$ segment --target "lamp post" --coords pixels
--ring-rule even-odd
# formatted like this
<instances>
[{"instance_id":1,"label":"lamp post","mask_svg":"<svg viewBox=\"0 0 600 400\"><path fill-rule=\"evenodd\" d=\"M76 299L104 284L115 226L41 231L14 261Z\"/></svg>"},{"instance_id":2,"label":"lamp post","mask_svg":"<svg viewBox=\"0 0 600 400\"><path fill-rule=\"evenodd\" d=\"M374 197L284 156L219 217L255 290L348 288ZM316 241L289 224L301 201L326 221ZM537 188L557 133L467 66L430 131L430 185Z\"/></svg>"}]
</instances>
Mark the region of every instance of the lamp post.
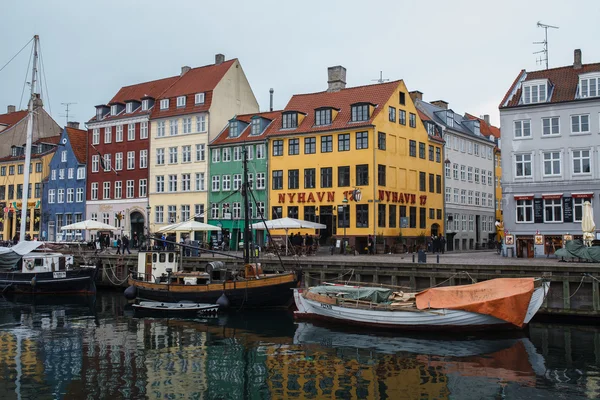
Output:
<instances>
[{"instance_id":1,"label":"lamp post","mask_svg":"<svg viewBox=\"0 0 600 400\"><path fill-rule=\"evenodd\" d=\"M150 243L151 245L150 236L150 221L151 207L149 204L146 206L147 216L146 218L147 222L147 227L146 242L146 246L149 251L150 247Z\"/></svg>"},{"instance_id":2,"label":"lamp post","mask_svg":"<svg viewBox=\"0 0 600 400\"><path fill-rule=\"evenodd\" d=\"M338 219L340 215L340 212L343 216L343 221L344 233L342 243L343 249L341 250L345 252L346 244L347 246L346 233L346 228L347 222L346 224L347 219L346 214L346 210L348 201L347 196L344 196L344 198L342 201L342 205L338 206Z\"/></svg>"}]
</instances>

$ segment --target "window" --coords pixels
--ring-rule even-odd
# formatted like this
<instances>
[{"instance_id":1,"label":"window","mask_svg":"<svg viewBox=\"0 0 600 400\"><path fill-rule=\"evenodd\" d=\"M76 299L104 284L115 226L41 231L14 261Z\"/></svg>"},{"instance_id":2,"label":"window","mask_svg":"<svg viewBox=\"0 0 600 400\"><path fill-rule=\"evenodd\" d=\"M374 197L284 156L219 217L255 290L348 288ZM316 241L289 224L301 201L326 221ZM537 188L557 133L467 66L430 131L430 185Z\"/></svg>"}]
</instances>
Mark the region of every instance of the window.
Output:
<instances>
[{"instance_id":1,"label":"window","mask_svg":"<svg viewBox=\"0 0 600 400\"><path fill-rule=\"evenodd\" d=\"M164 176L160 175L161 176L156 176L156 192L161 193L165 192L165 183Z\"/></svg>"},{"instance_id":2,"label":"window","mask_svg":"<svg viewBox=\"0 0 600 400\"><path fill-rule=\"evenodd\" d=\"M198 191L204 191L205 189L205 173L203 172L199 173L196 173L195 176L195 190Z\"/></svg>"},{"instance_id":3,"label":"window","mask_svg":"<svg viewBox=\"0 0 600 400\"><path fill-rule=\"evenodd\" d=\"M320 187L323 188L331 188L333 185L332 178L333 180L332 173L332 167L324 167L322 168L321 169L321 178Z\"/></svg>"},{"instance_id":4,"label":"window","mask_svg":"<svg viewBox=\"0 0 600 400\"><path fill-rule=\"evenodd\" d=\"M460 203L462 204L466 204L466 197L467 193L466 189L461 189L461 194Z\"/></svg>"},{"instance_id":5,"label":"window","mask_svg":"<svg viewBox=\"0 0 600 400\"><path fill-rule=\"evenodd\" d=\"M411 140L409 142L409 155L412 157L416 157L416 142L417 141Z\"/></svg>"},{"instance_id":6,"label":"window","mask_svg":"<svg viewBox=\"0 0 600 400\"><path fill-rule=\"evenodd\" d=\"M332 110L330 109L319 109L315 111L315 124L316 126L323 125L327 125L331 124L332 116Z\"/></svg>"},{"instance_id":7,"label":"window","mask_svg":"<svg viewBox=\"0 0 600 400\"><path fill-rule=\"evenodd\" d=\"M274 140L273 143L273 156L282 156L283 154L283 140Z\"/></svg>"},{"instance_id":8,"label":"window","mask_svg":"<svg viewBox=\"0 0 600 400\"><path fill-rule=\"evenodd\" d=\"M427 191L426 190L426 173L424 172L419 172L419 190L423 192Z\"/></svg>"},{"instance_id":9,"label":"window","mask_svg":"<svg viewBox=\"0 0 600 400\"><path fill-rule=\"evenodd\" d=\"M356 168L356 185L359 186L367 186L369 183L369 174L368 165L364 164L365 165L357 165Z\"/></svg>"},{"instance_id":10,"label":"window","mask_svg":"<svg viewBox=\"0 0 600 400\"><path fill-rule=\"evenodd\" d=\"M240 146L238 146L233 148L233 161L241 161L242 159L242 147Z\"/></svg>"},{"instance_id":11,"label":"window","mask_svg":"<svg viewBox=\"0 0 600 400\"><path fill-rule=\"evenodd\" d=\"M112 169L111 166L111 154L104 154L104 172L109 171Z\"/></svg>"},{"instance_id":12,"label":"window","mask_svg":"<svg viewBox=\"0 0 600 400\"><path fill-rule=\"evenodd\" d=\"M205 161L205 144L196 144L196 156L195 160L198 161Z\"/></svg>"},{"instance_id":13,"label":"window","mask_svg":"<svg viewBox=\"0 0 600 400\"><path fill-rule=\"evenodd\" d=\"M128 141L132 141L135 140L135 124L128 124Z\"/></svg>"},{"instance_id":14,"label":"window","mask_svg":"<svg viewBox=\"0 0 600 400\"><path fill-rule=\"evenodd\" d=\"M409 116L409 126L412 128L416 128L416 115L414 113L410 113Z\"/></svg>"},{"instance_id":15,"label":"window","mask_svg":"<svg viewBox=\"0 0 600 400\"><path fill-rule=\"evenodd\" d=\"M474 231L474 217L473 215L469 215L469 231Z\"/></svg>"},{"instance_id":16,"label":"window","mask_svg":"<svg viewBox=\"0 0 600 400\"><path fill-rule=\"evenodd\" d=\"M557 199L544 199L544 222L562 222L562 214L563 216L562 207L562 197Z\"/></svg>"},{"instance_id":17,"label":"window","mask_svg":"<svg viewBox=\"0 0 600 400\"><path fill-rule=\"evenodd\" d=\"M441 148L439 147L435 147L435 160L437 163L441 163Z\"/></svg>"},{"instance_id":18,"label":"window","mask_svg":"<svg viewBox=\"0 0 600 400\"><path fill-rule=\"evenodd\" d=\"M590 165L590 150L573 150L572 154L573 164L573 174L588 174L591 172Z\"/></svg>"},{"instance_id":19,"label":"window","mask_svg":"<svg viewBox=\"0 0 600 400\"><path fill-rule=\"evenodd\" d=\"M435 179L435 175L430 173L428 176L428 181L429 185L428 185L430 194L435 192L435 185L434 187Z\"/></svg>"},{"instance_id":20,"label":"window","mask_svg":"<svg viewBox=\"0 0 600 400\"><path fill-rule=\"evenodd\" d=\"M487 171L488 181L488 185L491 186L492 186L493 179L492 172L493 171Z\"/></svg>"},{"instance_id":21,"label":"window","mask_svg":"<svg viewBox=\"0 0 600 400\"><path fill-rule=\"evenodd\" d=\"M559 117L552 117L550 118L542 118L542 135L545 136L553 135L557 135L560 133L559 126Z\"/></svg>"},{"instance_id":22,"label":"window","mask_svg":"<svg viewBox=\"0 0 600 400\"><path fill-rule=\"evenodd\" d=\"M139 182L139 197L146 197L147 195L147 179L140 179Z\"/></svg>"},{"instance_id":23,"label":"window","mask_svg":"<svg viewBox=\"0 0 600 400\"><path fill-rule=\"evenodd\" d=\"M272 172L272 189L275 190L279 190L283 189L283 171L281 170L276 170Z\"/></svg>"},{"instance_id":24,"label":"window","mask_svg":"<svg viewBox=\"0 0 600 400\"><path fill-rule=\"evenodd\" d=\"M580 222L582 221L583 209L583 205L585 201L591 201L591 199L587 198L573 198L574 216L574 222Z\"/></svg>"},{"instance_id":25,"label":"window","mask_svg":"<svg viewBox=\"0 0 600 400\"><path fill-rule=\"evenodd\" d=\"M76 199L75 201L79 203L82 202L83 202L83 188L77 188L76 191ZM36 184L36 193L38 190L37 184ZM37 195L36 195L36 197L41 197Z\"/></svg>"},{"instance_id":26,"label":"window","mask_svg":"<svg viewBox=\"0 0 600 400\"><path fill-rule=\"evenodd\" d=\"M298 189L299 187L299 170L295 169L293 169L288 171L288 189Z\"/></svg>"},{"instance_id":27,"label":"window","mask_svg":"<svg viewBox=\"0 0 600 400\"><path fill-rule=\"evenodd\" d=\"M475 179L475 183L479 184L480 182L480 170L479 168L475 168L475 173L474 175ZM470 167L469 167L470 169L472 168ZM484 180L486 179L484 178L483 178ZM473 180L468 180L471 181Z\"/></svg>"},{"instance_id":28,"label":"window","mask_svg":"<svg viewBox=\"0 0 600 400\"><path fill-rule=\"evenodd\" d=\"M115 170L118 171L122 170L123 168L123 153L121 152L115 154Z\"/></svg>"},{"instance_id":29,"label":"window","mask_svg":"<svg viewBox=\"0 0 600 400\"><path fill-rule=\"evenodd\" d=\"M211 189L214 193L215 192L220 190L220 177L218 176L212 176Z\"/></svg>"},{"instance_id":30,"label":"window","mask_svg":"<svg viewBox=\"0 0 600 400\"><path fill-rule=\"evenodd\" d=\"M307 168L309 169L304 169L304 188L307 189L311 189L316 187L316 169L314 168Z\"/></svg>"},{"instance_id":31,"label":"window","mask_svg":"<svg viewBox=\"0 0 600 400\"><path fill-rule=\"evenodd\" d=\"M174 136L178 134L178 120L176 119L174 119L169 121L170 131L170 136Z\"/></svg>"},{"instance_id":32,"label":"window","mask_svg":"<svg viewBox=\"0 0 600 400\"><path fill-rule=\"evenodd\" d=\"M399 118L398 122L402 125L406 125L406 111L402 110L399 110Z\"/></svg>"},{"instance_id":33,"label":"window","mask_svg":"<svg viewBox=\"0 0 600 400\"><path fill-rule=\"evenodd\" d=\"M97 200L98 198L98 182L94 182L92 183L91 184L91 199L93 200Z\"/></svg>"},{"instance_id":34,"label":"window","mask_svg":"<svg viewBox=\"0 0 600 400\"><path fill-rule=\"evenodd\" d=\"M316 152L316 138L314 137L310 137L304 139L305 150L304 151L305 154L315 154Z\"/></svg>"},{"instance_id":35,"label":"window","mask_svg":"<svg viewBox=\"0 0 600 400\"><path fill-rule=\"evenodd\" d=\"M465 172L466 170L466 166L464 165L462 165L460 166L461 170L461 181L467 181ZM472 181L472 167L469 167L469 169L471 173L469 176L470 176L470 181Z\"/></svg>"},{"instance_id":36,"label":"window","mask_svg":"<svg viewBox=\"0 0 600 400\"><path fill-rule=\"evenodd\" d=\"M116 128L116 132L115 141L118 142L122 142L123 140L123 125L117 125ZM160 123L159 124L160 126Z\"/></svg>"},{"instance_id":37,"label":"window","mask_svg":"<svg viewBox=\"0 0 600 400\"><path fill-rule=\"evenodd\" d=\"M468 154L472 154L473 150L473 143L471 141L467 141L467 152Z\"/></svg>"},{"instance_id":38,"label":"window","mask_svg":"<svg viewBox=\"0 0 600 400\"><path fill-rule=\"evenodd\" d=\"M517 120L519 121L514 121L514 137L517 138L526 138L531 137L531 135L530 120Z\"/></svg>"},{"instance_id":39,"label":"window","mask_svg":"<svg viewBox=\"0 0 600 400\"><path fill-rule=\"evenodd\" d=\"M213 163L217 163L220 162L220 156L221 152L220 149L213 149L212 152L212 161Z\"/></svg>"},{"instance_id":40,"label":"window","mask_svg":"<svg viewBox=\"0 0 600 400\"><path fill-rule=\"evenodd\" d=\"M338 151L349 151L350 149L350 134L339 134L338 137Z\"/></svg>"},{"instance_id":41,"label":"window","mask_svg":"<svg viewBox=\"0 0 600 400\"><path fill-rule=\"evenodd\" d=\"M472 205L473 205L473 203L474 191L470 190L468 191L467 204Z\"/></svg>"},{"instance_id":42,"label":"window","mask_svg":"<svg viewBox=\"0 0 600 400\"><path fill-rule=\"evenodd\" d=\"M378 132L378 149L382 150L386 150L386 134L383 132Z\"/></svg>"},{"instance_id":43,"label":"window","mask_svg":"<svg viewBox=\"0 0 600 400\"><path fill-rule=\"evenodd\" d=\"M382 186L386 186L386 166L384 165L378 165L378 185Z\"/></svg>"},{"instance_id":44,"label":"window","mask_svg":"<svg viewBox=\"0 0 600 400\"><path fill-rule=\"evenodd\" d=\"M185 117L183 118L182 119L182 129L184 134L188 134L191 133L192 122L192 118L190 117Z\"/></svg>"},{"instance_id":45,"label":"window","mask_svg":"<svg viewBox=\"0 0 600 400\"><path fill-rule=\"evenodd\" d=\"M135 168L135 151L129 151L127 154L127 169L130 170L131 170Z\"/></svg>"},{"instance_id":46,"label":"window","mask_svg":"<svg viewBox=\"0 0 600 400\"><path fill-rule=\"evenodd\" d=\"M378 212L377 216L378 222L378 227L386 227L386 218L387 220L386 213L386 205L384 204L378 204Z\"/></svg>"},{"instance_id":47,"label":"window","mask_svg":"<svg viewBox=\"0 0 600 400\"><path fill-rule=\"evenodd\" d=\"M103 185L103 199L110 199L110 196L111 182L104 182ZM59 189L59 197L60 195L60 190L62 189Z\"/></svg>"},{"instance_id":48,"label":"window","mask_svg":"<svg viewBox=\"0 0 600 400\"><path fill-rule=\"evenodd\" d=\"M148 99L144 99L143 101L142 99L142 111L145 111L149 109L149 101Z\"/></svg>"},{"instance_id":49,"label":"window","mask_svg":"<svg viewBox=\"0 0 600 400\"><path fill-rule=\"evenodd\" d=\"M237 138L240 134L239 129L239 125L237 120L230 120L229 123L229 137L233 138Z\"/></svg>"},{"instance_id":50,"label":"window","mask_svg":"<svg viewBox=\"0 0 600 400\"><path fill-rule=\"evenodd\" d=\"M332 136L330 135L326 135L328 136L322 136L321 139L321 152L323 153L332 152Z\"/></svg>"},{"instance_id":51,"label":"window","mask_svg":"<svg viewBox=\"0 0 600 400\"><path fill-rule=\"evenodd\" d=\"M427 222L426 217L428 216L426 215L427 209L423 207L422 207L420 208L419 209L419 228L423 229L426 228Z\"/></svg>"},{"instance_id":52,"label":"window","mask_svg":"<svg viewBox=\"0 0 600 400\"><path fill-rule=\"evenodd\" d=\"M157 148L156 151L156 164L159 165L164 165L165 161L165 153L164 148Z\"/></svg>"},{"instance_id":53,"label":"window","mask_svg":"<svg viewBox=\"0 0 600 400\"><path fill-rule=\"evenodd\" d=\"M297 126L297 113L295 112L286 112L288 113L283 113L282 118L282 129L289 129L296 128Z\"/></svg>"},{"instance_id":54,"label":"window","mask_svg":"<svg viewBox=\"0 0 600 400\"><path fill-rule=\"evenodd\" d=\"M62 180L65 178L65 172L64 168L60 168L62 169L59 169L59 179ZM23 174L23 165L18 165L18 174Z\"/></svg>"},{"instance_id":55,"label":"window","mask_svg":"<svg viewBox=\"0 0 600 400\"><path fill-rule=\"evenodd\" d=\"M350 167L348 166L341 166L339 167L338 168L338 187L346 187L350 186Z\"/></svg>"},{"instance_id":56,"label":"window","mask_svg":"<svg viewBox=\"0 0 600 400\"><path fill-rule=\"evenodd\" d=\"M571 132L575 134L580 133L586 133L590 132L589 118L589 114L584 114L580 115L571 115Z\"/></svg>"},{"instance_id":57,"label":"window","mask_svg":"<svg viewBox=\"0 0 600 400\"><path fill-rule=\"evenodd\" d=\"M233 190L238 190L241 188L242 184L242 178L241 174L234 174L233 177Z\"/></svg>"},{"instance_id":58,"label":"window","mask_svg":"<svg viewBox=\"0 0 600 400\"><path fill-rule=\"evenodd\" d=\"M259 159L264 159L265 157L265 145L263 144L257 144L256 147L256 158Z\"/></svg>"},{"instance_id":59,"label":"window","mask_svg":"<svg viewBox=\"0 0 600 400\"><path fill-rule=\"evenodd\" d=\"M361 104L359 105L355 105L351 106L351 121L353 122L366 121L369 119L369 106L366 104Z\"/></svg>"},{"instance_id":60,"label":"window","mask_svg":"<svg viewBox=\"0 0 600 400\"><path fill-rule=\"evenodd\" d=\"M445 176L447 179L451 179L451 169L449 161L448 163L445 163Z\"/></svg>"},{"instance_id":61,"label":"window","mask_svg":"<svg viewBox=\"0 0 600 400\"><path fill-rule=\"evenodd\" d=\"M225 162L230 162L231 160L231 148L227 147L222 149L222 161Z\"/></svg>"},{"instance_id":62,"label":"window","mask_svg":"<svg viewBox=\"0 0 600 400\"><path fill-rule=\"evenodd\" d=\"M480 155L479 150L479 145L478 143L474 143L473 146L473 153L475 156L479 156Z\"/></svg>"},{"instance_id":63,"label":"window","mask_svg":"<svg viewBox=\"0 0 600 400\"><path fill-rule=\"evenodd\" d=\"M533 200L528 199L526 200L516 200L516 205L517 223L529 223L533 222Z\"/></svg>"},{"instance_id":64,"label":"window","mask_svg":"<svg viewBox=\"0 0 600 400\"><path fill-rule=\"evenodd\" d=\"M430 145L429 145L428 149L429 149L428 153L429 157L429 161L434 161L434 146Z\"/></svg>"},{"instance_id":65,"label":"window","mask_svg":"<svg viewBox=\"0 0 600 400\"><path fill-rule=\"evenodd\" d=\"M516 168L516 177L532 177L532 158L531 154L518 154L515 156Z\"/></svg>"},{"instance_id":66,"label":"window","mask_svg":"<svg viewBox=\"0 0 600 400\"><path fill-rule=\"evenodd\" d=\"M436 175L436 193L441 194L442 179L441 175Z\"/></svg>"},{"instance_id":67,"label":"window","mask_svg":"<svg viewBox=\"0 0 600 400\"><path fill-rule=\"evenodd\" d=\"M111 127L106 127L105 130L104 143L106 144L111 143L112 139L112 131ZM65 155L65 159L61 161L66 161L66 151L64 151Z\"/></svg>"},{"instance_id":68,"label":"window","mask_svg":"<svg viewBox=\"0 0 600 400\"><path fill-rule=\"evenodd\" d=\"M14 166L10 165L12 166L9 166L9 175L13 175L15 174L15 170Z\"/></svg>"},{"instance_id":69,"label":"window","mask_svg":"<svg viewBox=\"0 0 600 400\"><path fill-rule=\"evenodd\" d=\"M231 190L231 176L229 175L223 175L222 178L222 189L223 191L227 191Z\"/></svg>"},{"instance_id":70,"label":"window","mask_svg":"<svg viewBox=\"0 0 600 400\"><path fill-rule=\"evenodd\" d=\"M546 83L529 85L523 87L523 103L526 104L538 103L542 102L546 102L547 97L546 94Z\"/></svg>"},{"instance_id":71,"label":"window","mask_svg":"<svg viewBox=\"0 0 600 400\"><path fill-rule=\"evenodd\" d=\"M419 142L419 158L424 159L426 158L425 153L425 143Z\"/></svg>"},{"instance_id":72,"label":"window","mask_svg":"<svg viewBox=\"0 0 600 400\"><path fill-rule=\"evenodd\" d=\"M367 204L357 204L355 208L356 208L356 226L357 228L361 228L361 227L365 228L369 226L369 205Z\"/></svg>"},{"instance_id":73,"label":"window","mask_svg":"<svg viewBox=\"0 0 600 400\"><path fill-rule=\"evenodd\" d=\"M180 206L181 214L181 221L186 221L190 220L190 205L182 205Z\"/></svg>"},{"instance_id":74,"label":"window","mask_svg":"<svg viewBox=\"0 0 600 400\"><path fill-rule=\"evenodd\" d=\"M368 132L357 132L356 135L356 149L367 149L368 147Z\"/></svg>"},{"instance_id":75,"label":"window","mask_svg":"<svg viewBox=\"0 0 600 400\"><path fill-rule=\"evenodd\" d=\"M481 196L480 192L476 191L474 195L474 197L475 205L478 206L480 205L480 196ZM481 205L485 205L485 201L484 203Z\"/></svg>"},{"instance_id":76,"label":"window","mask_svg":"<svg viewBox=\"0 0 600 400\"><path fill-rule=\"evenodd\" d=\"M55 189L49 189L48 192L48 203L52 204L55 203ZM2 193L3 195L4 191L5 186L2 186ZM2 199L4 199L4 196L2 196ZM9 198L10 200L10 195Z\"/></svg>"},{"instance_id":77,"label":"window","mask_svg":"<svg viewBox=\"0 0 600 400\"><path fill-rule=\"evenodd\" d=\"M206 132L206 115L201 115L196 117L196 128L197 132Z\"/></svg>"},{"instance_id":78,"label":"window","mask_svg":"<svg viewBox=\"0 0 600 400\"><path fill-rule=\"evenodd\" d=\"M560 152L544 152L543 154L544 172L544 176L561 176L561 161Z\"/></svg>"},{"instance_id":79,"label":"window","mask_svg":"<svg viewBox=\"0 0 600 400\"><path fill-rule=\"evenodd\" d=\"M114 198L117 199L121 199L122 197L122 183L121 181L117 181L115 182L114 193Z\"/></svg>"},{"instance_id":80,"label":"window","mask_svg":"<svg viewBox=\"0 0 600 400\"><path fill-rule=\"evenodd\" d=\"M494 202L492 193L488 193L487 198L488 196L488 207L492 207L494 206ZM484 202L484 200L485 195L483 192L482 194L482 206ZM492 231L491 229L490 231Z\"/></svg>"},{"instance_id":81,"label":"window","mask_svg":"<svg viewBox=\"0 0 600 400\"><path fill-rule=\"evenodd\" d=\"M447 203L451 203L452 201L452 188L448 187L446 187L445 190L445 200Z\"/></svg>"},{"instance_id":82,"label":"window","mask_svg":"<svg viewBox=\"0 0 600 400\"><path fill-rule=\"evenodd\" d=\"M155 206L155 211L154 209L155 217L155 223L164 223L164 206Z\"/></svg>"},{"instance_id":83,"label":"window","mask_svg":"<svg viewBox=\"0 0 600 400\"><path fill-rule=\"evenodd\" d=\"M260 173L257 172L256 175L256 189L259 190L264 190L266 187L266 174L262 172Z\"/></svg>"},{"instance_id":84,"label":"window","mask_svg":"<svg viewBox=\"0 0 600 400\"><path fill-rule=\"evenodd\" d=\"M459 175L458 164L454 163L456 164L453 164L453 179L457 180L459 179Z\"/></svg>"},{"instance_id":85,"label":"window","mask_svg":"<svg viewBox=\"0 0 600 400\"><path fill-rule=\"evenodd\" d=\"M191 174L187 173L185 173L181 175L181 190L185 192L190 191L191 191Z\"/></svg>"},{"instance_id":86,"label":"window","mask_svg":"<svg viewBox=\"0 0 600 400\"><path fill-rule=\"evenodd\" d=\"M395 107L389 106L388 111L388 115L389 121L394 122L396 122L396 109Z\"/></svg>"},{"instance_id":87,"label":"window","mask_svg":"<svg viewBox=\"0 0 600 400\"><path fill-rule=\"evenodd\" d=\"M93 129L92 140L92 144L96 145L99 144L100 140L100 135L99 130L100 129L97 128Z\"/></svg>"},{"instance_id":88,"label":"window","mask_svg":"<svg viewBox=\"0 0 600 400\"><path fill-rule=\"evenodd\" d=\"M185 145L183 146L182 147L182 162L184 163L191 162L191 146L189 145Z\"/></svg>"},{"instance_id":89,"label":"window","mask_svg":"<svg viewBox=\"0 0 600 400\"><path fill-rule=\"evenodd\" d=\"M147 168L147 150L143 149L145 150L140 150L140 154L139 167L142 168Z\"/></svg>"},{"instance_id":90,"label":"window","mask_svg":"<svg viewBox=\"0 0 600 400\"><path fill-rule=\"evenodd\" d=\"M299 153L299 139L289 139L288 142L288 154L291 155L298 155Z\"/></svg>"},{"instance_id":91,"label":"window","mask_svg":"<svg viewBox=\"0 0 600 400\"><path fill-rule=\"evenodd\" d=\"M184 96L178 96L176 101L177 107L185 107L186 103L186 97Z\"/></svg>"},{"instance_id":92,"label":"window","mask_svg":"<svg viewBox=\"0 0 600 400\"><path fill-rule=\"evenodd\" d=\"M196 93L195 96L195 104L203 104L205 101L205 94L203 93Z\"/></svg>"},{"instance_id":93,"label":"window","mask_svg":"<svg viewBox=\"0 0 600 400\"><path fill-rule=\"evenodd\" d=\"M178 187L177 180L177 175L176 175L173 174L168 176L168 186L169 184L168 191L171 192L177 192L177 185Z\"/></svg>"},{"instance_id":94,"label":"window","mask_svg":"<svg viewBox=\"0 0 600 400\"><path fill-rule=\"evenodd\" d=\"M178 161L178 147L169 147L169 164L176 164Z\"/></svg>"},{"instance_id":95,"label":"window","mask_svg":"<svg viewBox=\"0 0 600 400\"><path fill-rule=\"evenodd\" d=\"M160 110L165 110L169 108L169 99L164 99L160 100Z\"/></svg>"}]
</instances>

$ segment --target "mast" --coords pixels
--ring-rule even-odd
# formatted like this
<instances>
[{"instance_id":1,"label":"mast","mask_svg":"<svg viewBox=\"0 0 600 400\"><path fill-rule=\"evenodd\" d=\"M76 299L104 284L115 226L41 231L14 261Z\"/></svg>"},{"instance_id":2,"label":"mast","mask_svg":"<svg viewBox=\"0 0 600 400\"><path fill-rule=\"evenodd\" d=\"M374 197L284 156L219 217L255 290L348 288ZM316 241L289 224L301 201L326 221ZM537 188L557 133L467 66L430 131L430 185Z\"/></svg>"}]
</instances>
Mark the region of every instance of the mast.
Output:
<instances>
[{"instance_id":1,"label":"mast","mask_svg":"<svg viewBox=\"0 0 600 400\"><path fill-rule=\"evenodd\" d=\"M29 189L31 153L32 144L33 128L34 103L35 97L35 87L37 71L38 51L38 47L39 35L34 35L34 51L30 98L28 108L28 115L27 130L25 154L24 177L22 202L21 211L21 215L20 234L19 241L24 241L26 233L27 221Z\"/></svg>"},{"instance_id":2,"label":"mast","mask_svg":"<svg viewBox=\"0 0 600 400\"><path fill-rule=\"evenodd\" d=\"M250 259L250 248L249 243L250 239L249 214L249 198L247 190L248 190L248 180L247 157L247 151L244 145L243 154L243 174L242 193L242 197L244 205L244 263L249 265Z\"/></svg>"}]
</instances>

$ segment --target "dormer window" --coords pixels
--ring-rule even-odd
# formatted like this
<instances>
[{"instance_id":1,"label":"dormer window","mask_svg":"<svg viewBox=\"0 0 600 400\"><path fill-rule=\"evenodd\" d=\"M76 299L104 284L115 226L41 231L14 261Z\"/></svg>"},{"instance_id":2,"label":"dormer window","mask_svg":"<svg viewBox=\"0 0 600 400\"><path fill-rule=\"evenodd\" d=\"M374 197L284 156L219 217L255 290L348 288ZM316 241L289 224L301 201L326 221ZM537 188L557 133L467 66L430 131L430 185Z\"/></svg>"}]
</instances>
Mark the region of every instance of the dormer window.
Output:
<instances>
[{"instance_id":1,"label":"dormer window","mask_svg":"<svg viewBox=\"0 0 600 400\"><path fill-rule=\"evenodd\" d=\"M112 105L111 108L111 115L113 116L117 115L118 111L118 106L116 105Z\"/></svg>"},{"instance_id":2,"label":"dormer window","mask_svg":"<svg viewBox=\"0 0 600 400\"><path fill-rule=\"evenodd\" d=\"M332 116L332 112L331 108L323 108L315 110L315 124L316 126L323 125L327 125L331 124Z\"/></svg>"},{"instance_id":3,"label":"dormer window","mask_svg":"<svg viewBox=\"0 0 600 400\"><path fill-rule=\"evenodd\" d=\"M259 135L261 131L261 119L258 117L253 117L251 121L251 135Z\"/></svg>"},{"instance_id":4,"label":"dormer window","mask_svg":"<svg viewBox=\"0 0 600 400\"><path fill-rule=\"evenodd\" d=\"M351 121L354 122L363 121L367 121L369 118L369 105L367 104L359 104L355 105L351 105Z\"/></svg>"},{"instance_id":5,"label":"dormer window","mask_svg":"<svg viewBox=\"0 0 600 400\"><path fill-rule=\"evenodd\" d=\"M147 99L143 100L142 101L142 110L145 111L149 109L149 100Z\"/></svg>"},{"instance_id":6,"label":"dormer window","mask_svg":"<svg viewBox=\"0 0 600 400\"><path fill-rule=\"evenodd\" d=\"M133 111L133 104L132 102L128 102L126 105L126 113L132 113Z\"/></svg>"},{"instance_id":7,"label":"dormer window","mask_svg":"<svg viewBox=\"0 0 600 400\"><path fill-rule=\"evenodd\" d=\"M237 138L239 135L238 125L238 121L236 120L230 120L229 123L229 137L233 138Z\"/></svg>"},{"instance_id":8,"label":"dormer window","mask_svg":"<svg viewBox=\"0 0 600 400\"><path fill-rule=\"evenodd\" d=\"M579 98L583 98L594 97L600 96L600 74L587 74L584 76L580 76L579 85Z\"/></svg>"},{"instance_id":9,"label":"dormer window","mask_svg":"<svg viewBox=\"0 0 600 400\"><path fill-rule=\"evenodd\" d=\"M177 107L185 107L186 103L186 97L184 96L180 96L178 97L177 98Z\"/></svg>"},{"instance_id":10,"label":"dormer window","mask_svg":"<svg viewBox=\"0 0 600 400\"><path fill-rule=\"evenodd\" d=\"M533 81L523 85L523 91L522 104L529 104L542 103L547 101L547 93L548 95L547 87L547 83L544 79L544 81Z\"/></svg>"},{"instance_id":11,"label":"dormer window","mask_svg":"<svg viewBox=\"0 0 600 400\"><path fill-rule=\"evenodd\" d=\"M160 102L160 109L163 110L167 110L169 107L169 99L162 99Z\"/></svg>"},{"instance_id":12,"label":"dormer window","mask_svg":"<svg viewBox=\"0 0 600 400\"><path fill-rule=\"evenodd\" d=\"M203 104L205 101L205 93L199 93L195 94L195 104Z\"/></svg>"},{"instance_id":13,"label":"dormer window","mask_svg":"<svg viewBox=\"0 0 600 400\"><path fill-rule=\"evenodd\" d=\"M12 149L11 155L13 156L17 156L17 149L18 148L14 147Z\"/></svg>"},{"instance_id":14,"label":"dormer window","mask_svg":"<svg viewBox=\"0 0 600 400\"><path fill-rule=\"evenodd\" d=\"M474 123L474 134L481 136L480 129L480 122L477 120L475 120Z\"/></svg>"},{"instance_id":15,"label":"dormer window","mask_svg":"<svg viewBox=\"0 0 600 400\"><path fill-rule=\"evenodd\" d=\"M448 125L450 127L454 127L454 115L453 111L449 110L446 113L446 125Z\"/></svg>"},{"instance_id":16,"label":"dormer window","mask_svg":"<svg viewBox=\"0 0 600 400\"><path fill-rule=\"evenodd\" d=\"M286 129L295 128L297 127L297 112L286 112L288 113L283 113L282 118L282 129Z\"/></svg>"}]
</instances>

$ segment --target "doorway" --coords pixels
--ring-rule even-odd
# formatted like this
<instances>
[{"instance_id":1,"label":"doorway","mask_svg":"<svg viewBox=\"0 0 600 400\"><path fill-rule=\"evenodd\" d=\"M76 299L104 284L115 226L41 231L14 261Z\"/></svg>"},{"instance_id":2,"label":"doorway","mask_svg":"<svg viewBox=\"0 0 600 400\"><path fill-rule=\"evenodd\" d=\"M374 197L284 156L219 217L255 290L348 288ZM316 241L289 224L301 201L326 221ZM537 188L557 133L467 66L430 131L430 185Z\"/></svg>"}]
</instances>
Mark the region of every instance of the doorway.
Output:
<instances>
[{"instance_id":1,"label":"doorway","mask_svg":"<svg viewBox=\"0 0 600 400\"><path fill-rule=\"evenodd\" d=\"M133 239L137 237L138 242L142 236L143 237L145 229L145 218L139 211L135 211L130 214L130 239Z\"/></svg>"},{"instance_id":2,"label":"doorway","mask_svg":"<svg viewBox=\"0 0 600 400\"><path fill-rule=\"evenodd\" d=\"M480 249L481 243L480 231L481 221L481 217L480 215L476 215L476 221L475 219L476 224L475 229L476 236L475 243L475 249Z\"/></svg>"},{"instance_id":3,"label":"doorway","mask_svg":"<svg viewBox=\"0 0 600 400\"><path fill-rule=\"evenodd\" d=\"M516 244L517 252L517 257L522 258L534 258L534 242L533 237L526 236L517 238Z\"/></svg>"},{"instance_id":4,"label":"doorway","mask_svg":"<svg viewBox=\"0 0 600 400\"><path fill-rule=\"evenodd\" d=\"M430 229L431 231L431 235L434 236L438 236L439 234L439 224L435 223L433 224L432 224Z\"/></svg>"},{"instance_id":5,"label":"doorway","mask_svg":"<svg viewBox=\"0 0 600 400\"><path fill-rule=\"evenodd\" d=\"M336 219L333 213L333 206L321 206L320 209L319 223L326 225L326 229L320 229L319 235L319 241L320 245L328 245L328 240L335 232Z\"/></svg>"}]
</instances>

